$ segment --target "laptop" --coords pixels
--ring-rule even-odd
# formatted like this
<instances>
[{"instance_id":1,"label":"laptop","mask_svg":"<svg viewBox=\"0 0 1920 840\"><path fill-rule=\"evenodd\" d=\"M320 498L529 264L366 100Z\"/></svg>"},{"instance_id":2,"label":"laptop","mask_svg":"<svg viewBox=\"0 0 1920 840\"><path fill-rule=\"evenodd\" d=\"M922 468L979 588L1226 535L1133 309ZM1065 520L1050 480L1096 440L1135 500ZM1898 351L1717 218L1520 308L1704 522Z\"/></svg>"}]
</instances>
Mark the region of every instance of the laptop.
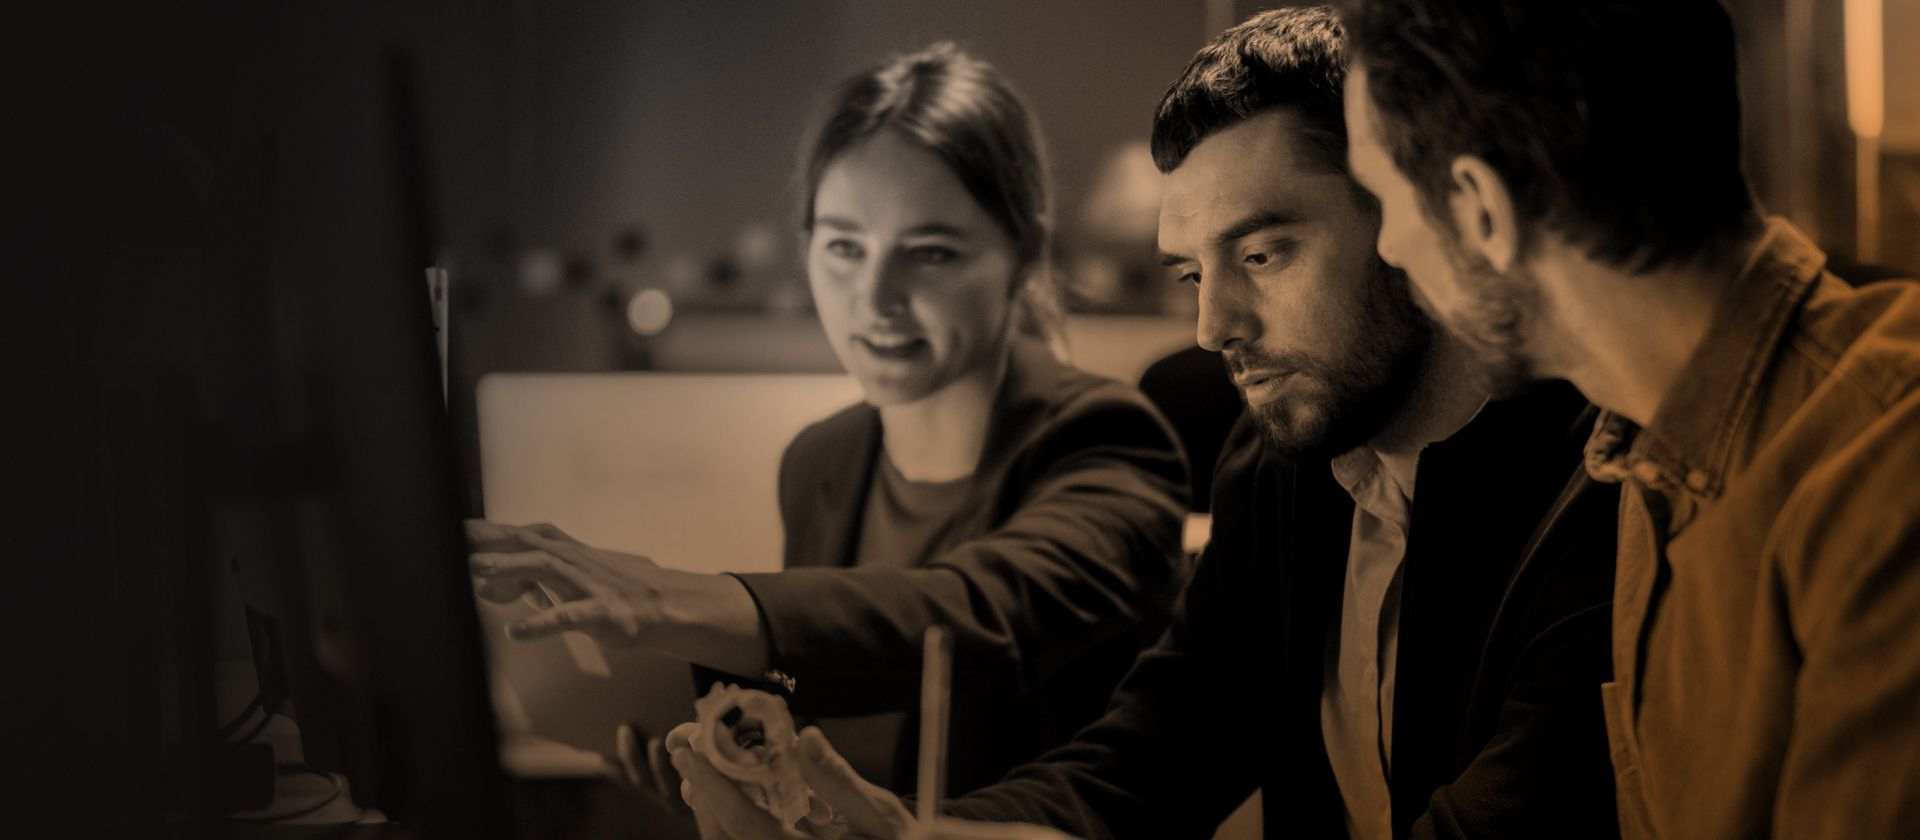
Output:
<instances>
[{"instance_id":1,"label":"laptop","mask_svg":"<svg viewBox=\"0 0 1920 840\"><path fill-rule=\"evenodd\" d=\"M803 428L859 400L858 386L844 374L498 373L483 377L477 391L481 476L486 519L511 524L550 523L588 544L646 556L665 567L709 573L775 571L782 567L783 538L776 496L779 461L786 446ZM507 771L521 777L603 775L615 753L615 728L624 722L655 738L692 717L693 681L686 662L646 649L603 649L579 632L533 641L508 640L504 627L535 610L530 603L499 605L481 601L480 609Z\"/></svg>"}]
</instances>

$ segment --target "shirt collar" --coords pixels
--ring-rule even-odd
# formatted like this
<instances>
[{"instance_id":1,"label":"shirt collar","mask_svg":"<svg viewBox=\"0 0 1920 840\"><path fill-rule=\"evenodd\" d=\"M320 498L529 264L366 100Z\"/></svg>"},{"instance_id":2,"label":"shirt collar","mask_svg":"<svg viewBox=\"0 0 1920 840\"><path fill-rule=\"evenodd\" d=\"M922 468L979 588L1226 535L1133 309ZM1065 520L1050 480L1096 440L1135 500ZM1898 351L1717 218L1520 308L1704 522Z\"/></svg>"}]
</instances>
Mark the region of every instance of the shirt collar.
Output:
<instances>
[{"instance_id":1,"label":"shirt collar","mask_svg":"<svg viewBox=\"0 0 1920 840\"><path fill-rule=\"evenodd\" d=\"M1406 511L1410 505L1411 491L1402 488L1384 457L1369 446L1362 445L1334 458L1331 463L1333 475L1358 508L1377 518L1405 525Z\"/></svg>"},{"instance_id":2,"label":"shirt collar","mask_svg":"<svg viewBox=\"0 0 1920 840\"><path fill-rule=\"evenodd\" d=\"M1416 483L1420 457L1426 446L1451 438L1467 426L1483 412L1490 399L1482 399L1469 415L1437 416L1428 419L1421 447L1411 452L1390 452L1379 449L1370 443L1359 446L1334 458L1331 465L1335 479L1358 505L1383 518L1393 518L1371 508L1383 506L1372 501L1378 493L1390 493L1398 499L1400 510L1410 505Z\"/></svg>"},{"instance_id":3,"label":"shirt collar","mask_svg":"<svg viewBox=\"0 0 1920 840\"><path fill-rule=\"evenodd\" d=\"M1783 219L1774 218L1735 281L1723 293L1707 332L1645 428L1613 412L1602 412L1585 448L1587 471L1598 481L1618 482L1631 478L1648 485L1684 488L1709 499L1721 493L1734 443L1753 410L1758 386L1799 304L1824 268L1826 257L1804 234Z\"/></svg>"}]
</instances>

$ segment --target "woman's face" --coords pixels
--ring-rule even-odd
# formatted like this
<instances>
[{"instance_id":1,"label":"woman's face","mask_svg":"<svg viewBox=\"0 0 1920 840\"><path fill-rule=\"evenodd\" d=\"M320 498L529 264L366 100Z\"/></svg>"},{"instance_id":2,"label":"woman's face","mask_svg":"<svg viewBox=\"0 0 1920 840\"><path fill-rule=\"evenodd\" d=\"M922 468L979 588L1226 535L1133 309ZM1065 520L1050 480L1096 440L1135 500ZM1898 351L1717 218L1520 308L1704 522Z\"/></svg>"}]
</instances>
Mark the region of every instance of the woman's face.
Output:
<instances>
[{"instance_id":1,"label":"woman's face","mask_svg":"<svg viewBox=\"0 0 1920 840\"><path fill-rule=\"evenodd\" d=\"M939 157L884 131L845 150L825 168L815 193L807 262L811 291L826 334L846 370L860 383L870 404L893 405L919 401L966 377L991 371L1006 343L1012 288L1018 263L1014 241L975 201Z\"/></svg>"}]
</instances>

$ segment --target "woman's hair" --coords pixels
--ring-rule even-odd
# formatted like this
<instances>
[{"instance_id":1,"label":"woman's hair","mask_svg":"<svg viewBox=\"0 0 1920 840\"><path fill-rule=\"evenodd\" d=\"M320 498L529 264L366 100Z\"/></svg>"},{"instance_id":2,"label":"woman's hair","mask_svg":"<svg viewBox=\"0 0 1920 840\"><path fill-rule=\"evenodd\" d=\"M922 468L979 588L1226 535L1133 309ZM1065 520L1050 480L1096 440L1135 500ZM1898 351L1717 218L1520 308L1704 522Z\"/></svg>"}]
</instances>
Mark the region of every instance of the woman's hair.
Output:
<instances>
[{"instance_id":1,"label":"woman's hair","mask_svg":"<svg viewBox=\"0 0 1920 840\"><path fill-rule=\"evenodd\" d=\"M1045 341L1064 357L1063 302L1050 267L1051 212L1042 139L1025 103L994 67L946 41L899 57L843 81L828 102L827 116L804 155L802 229L812 229L814 198L825 171L842 152L888 129L942 159L981 208L1002 227L1015 244L1019 271L1015 281L1016 325L1022 332Z\"/></svg>"}]
</instances>

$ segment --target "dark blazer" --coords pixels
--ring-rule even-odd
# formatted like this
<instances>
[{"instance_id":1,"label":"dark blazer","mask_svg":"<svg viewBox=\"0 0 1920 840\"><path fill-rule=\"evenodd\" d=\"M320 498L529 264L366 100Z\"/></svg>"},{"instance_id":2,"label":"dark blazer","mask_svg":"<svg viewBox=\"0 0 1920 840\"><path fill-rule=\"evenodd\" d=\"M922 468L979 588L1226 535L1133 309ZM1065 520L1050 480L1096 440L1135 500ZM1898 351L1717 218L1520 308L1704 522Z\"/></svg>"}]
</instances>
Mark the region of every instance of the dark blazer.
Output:
<instances>
[{"instance_id":1,"label":"dark blazer","mask_svg":"<svg viewBox=\"0 0 1920 840\"><path fill-rule=\"evenodd\" d=\"M1242 397L1232 381L1221 354L1190 345L1155 362L1141 375L1139 389L1169 420L1178 431L1193 471L1191 511L1209 512L1214 467L1229 435L1244 407Z\"/></svg>"},{"instance_id":2,"label":"dark blazer","mask_svg":"<svg viewBox=\"0 0 1920 840\"><path fill-rule=\"evenodd\" d=\"M996 780L1013 767L1061 744L1096 717L1136 654L1164 629L1184 573L1179 537L1187 502L1187 469L1173 432L1136 390L1057 363L1039 344L1017 340L969 494L944 542L916 568L851 567L882 434L877 410L858 404L804 430L785 452L779 480L780 507L786 531L786 572L739 575L762 609L773 666L796 680L790 703L798 715L827 716L918 709L922 635L930 625L946 625L954 634L954 682L948 788L958 793ZM891 785L911 789L916 745L906 738Z\"/></svg>"},{"instance_id":3,"label":"dark blazer","mask_svg":"<svg viewBox=\"0 0 1920 840\"><path fill-rule=\"evenodd\" d=\"M1570 389L1556 388L1489 405L1461 432L1424 450L1417 475L1403 582L1390 784L1396 837L1543 837L1610 836L1616 833L1610 769L1598 687L1607 677L1616 494L1581 471L1584 404ZM957 816L1045 823L1085 837L1203 838L1256 788L1263 788L1267 837L1340 837L1344 832L1341 802L1321 736L1319 703L1327 638L1340 604L1353 506L1323 458L1295 463L1266 451L1253 427L1242 420L1215 471L1213 536L1166 634L1136 662L1103 718L1067 745L993 786L943 806Z\"/></svg>"}]
</instances>

